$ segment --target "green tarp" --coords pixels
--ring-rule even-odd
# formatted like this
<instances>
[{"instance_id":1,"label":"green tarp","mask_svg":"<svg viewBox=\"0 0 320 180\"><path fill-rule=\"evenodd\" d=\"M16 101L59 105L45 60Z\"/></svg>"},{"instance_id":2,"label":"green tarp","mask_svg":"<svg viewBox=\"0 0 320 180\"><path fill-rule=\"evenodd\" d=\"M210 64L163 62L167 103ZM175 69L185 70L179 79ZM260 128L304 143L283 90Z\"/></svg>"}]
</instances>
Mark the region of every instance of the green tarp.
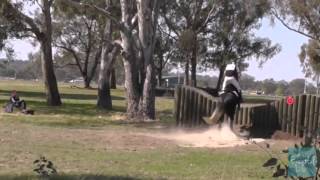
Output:
<instances>
[{"instance_id":1,"label":"green tarp","mask_svg":"<svg viewBox=\"0 0 320 180\"><path fill-rule=\"evenodd\" d=\"M301 147L299 148L289 148L288 151L288 158L289 162L288 167L288 176L293 177L300 177L304 178L309 177L314 177L316 176L317 168L317 152L316 148L312 147Z\"/></svg>"}]
</instances>

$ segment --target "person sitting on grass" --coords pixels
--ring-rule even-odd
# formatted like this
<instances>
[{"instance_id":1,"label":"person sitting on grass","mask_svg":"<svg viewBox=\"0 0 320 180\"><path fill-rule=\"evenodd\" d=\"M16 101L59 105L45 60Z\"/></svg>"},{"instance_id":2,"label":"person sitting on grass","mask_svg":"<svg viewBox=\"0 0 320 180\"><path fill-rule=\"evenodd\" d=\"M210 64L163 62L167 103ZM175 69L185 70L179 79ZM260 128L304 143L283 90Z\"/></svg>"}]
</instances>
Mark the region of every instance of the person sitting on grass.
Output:
<instances>
[{"instance_id":1,"label":"person sitting on grass","mask_svg":"<svg viewBox=\"0 0 320 180\"><path fill-rule=\"evenodd\" d=\"M13 107L19 108L23 111L22 112L26 111L26 102L24 100L20 100L19 95L18 97L17 93L16 90L12 91L10 99L10 103L14 106Z\"/></svg>"}]
</instances>

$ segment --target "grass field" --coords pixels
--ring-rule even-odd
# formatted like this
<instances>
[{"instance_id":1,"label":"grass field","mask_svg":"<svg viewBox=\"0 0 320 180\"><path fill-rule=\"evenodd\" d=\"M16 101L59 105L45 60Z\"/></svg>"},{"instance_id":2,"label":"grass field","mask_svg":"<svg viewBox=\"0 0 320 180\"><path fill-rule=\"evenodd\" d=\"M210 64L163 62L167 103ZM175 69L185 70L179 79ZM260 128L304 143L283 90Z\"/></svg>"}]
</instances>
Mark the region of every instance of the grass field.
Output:
<instances>
[{"instance_id":1,"label":"grass field","mask_svg":"<svg viewBox=\"0 0 320 180\"><path fill-rule=\"evenodd\" d=\"M26 100L29 107L36 110L35 115L31 116L16 112L12 114L0 113L0 179L11 180L37 179L36 174L32 171L34 167L33 161L42 155L53 161L60 175L52 179L89 180L116 179L221 179L229 180L239 179L272 179L272 172L260 166L268 159L268 156L252 144L242 148L226 148L220 149L180 147L173 142L142 135L162 131L175 125L172 114L173 108L173 99L165 98L157 98L156 103L158 122L144 124L138 123L124 123L125 102L123 89L112 90L114 111L103 111L95 109L96 97L96 90L90 90L78 88L72 88L67 84L60 84L59 88L64 105L60 107L48 107L45 102L45 97L43 85L37 82L13 81L0 81L0 103L4 104L8 99L11 90L16 88L21 98ZM156 128L160 126L165 128Z\"/></svg>"}]
</instances>

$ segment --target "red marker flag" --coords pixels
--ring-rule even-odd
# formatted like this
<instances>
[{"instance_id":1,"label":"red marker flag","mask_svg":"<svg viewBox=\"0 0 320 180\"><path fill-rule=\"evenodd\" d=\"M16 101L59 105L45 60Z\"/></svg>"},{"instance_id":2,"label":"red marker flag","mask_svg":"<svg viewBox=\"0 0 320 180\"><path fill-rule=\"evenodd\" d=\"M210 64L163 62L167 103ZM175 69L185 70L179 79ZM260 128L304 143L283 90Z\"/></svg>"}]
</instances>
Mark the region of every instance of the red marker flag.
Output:
<instances>
[{"instance_id":1,"label":"red marker flag","mask_svg":"<svg viewBox=\"0 0 320 180\"><path fill-rule=\"evenodd\" d=\"M293 105L295 102L294 98L292 96L289 96L286 98L287 102L288 105Z\"/></svg>"}]
</instances>

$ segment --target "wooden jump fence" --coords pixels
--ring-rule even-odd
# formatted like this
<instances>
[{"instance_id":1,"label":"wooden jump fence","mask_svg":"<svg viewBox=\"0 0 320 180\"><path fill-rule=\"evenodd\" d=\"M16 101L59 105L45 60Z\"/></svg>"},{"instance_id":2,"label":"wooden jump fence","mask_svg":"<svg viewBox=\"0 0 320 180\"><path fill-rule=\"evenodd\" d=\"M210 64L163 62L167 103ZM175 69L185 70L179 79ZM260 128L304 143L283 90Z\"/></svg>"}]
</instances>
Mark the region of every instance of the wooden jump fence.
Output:
<instances>
[{"instance_id":1,"label":"wooden jump fence","mask_svg":"<svg viewBox=\"0 0 320 180\"><path fill-rule=\"evenodd\" d=\"M254 104L243 103L239 111L236 111L234 123L237 125L243 125L250 126L257 130L280 130L294 136L301 137L315 131L320 125L320 97L313 95L308 95L304 94L297 96L293 96L295 103L291 105L287 104L285 97L281 99L266 103ZM191 127L207 126L201 117L205 116L210 116L217 104L217 98L200 89L188 86L178 86L175 90L175 117L177 126L193 128ZM226 114L223 118L227 119Z\"/></svg>"}]
</instances>

